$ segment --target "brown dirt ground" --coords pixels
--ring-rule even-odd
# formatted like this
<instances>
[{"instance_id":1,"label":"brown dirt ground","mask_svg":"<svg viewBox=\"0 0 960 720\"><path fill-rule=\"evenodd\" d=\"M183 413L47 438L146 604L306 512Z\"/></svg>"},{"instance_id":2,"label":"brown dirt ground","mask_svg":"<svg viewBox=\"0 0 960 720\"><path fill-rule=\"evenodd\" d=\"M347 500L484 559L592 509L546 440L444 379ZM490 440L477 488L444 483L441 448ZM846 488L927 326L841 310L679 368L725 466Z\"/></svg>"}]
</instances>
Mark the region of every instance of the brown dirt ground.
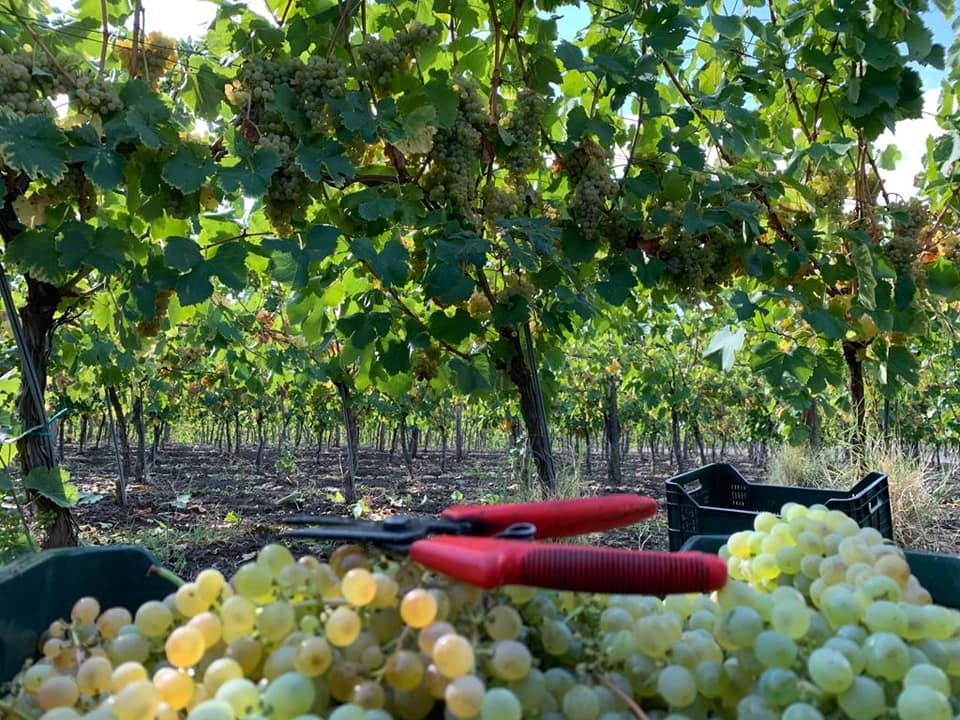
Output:
<instances>
[{"instance_id":1,"label":"brown dirt ground","mask_svg":"<svg viewBox=\"0 0 960 720\"><path fill-rule=\"evenodd\" d=\"M137 543L148 548L162 563L184 577L192 577L203 567L214 567L229 575L266 543L280 540L284 518L294 514L349 515L351 510L337 498L344 456L340 448L329 448L317 458L313 450L301 449L292 463L279 462L275 449L266 453L263 473L256 474L253 449L245 448L238 458L205 446L171 445L161 452L144 485L129 484L129 506L121 507L113 499L116 471L114 454L104 448L79 453L68 445L64 464L83 493L76 514L85 544ZM511 482L510 457L503 451L470 451L459 464L448 457L446 472L440 472L440 453L431 449L414 460L414 480L409 480L401 457L364 447L361 452L358 486L365 517L380 518L390 513L434 514L451 505L480 502L509 502L522 497L522 488ZM623 460L623 487L609 486L603 459L594 456L592 474L581 473L580 494L630 492L652 496L661 504L657 517L635 526L581 539L586 542L611 546L662 550L668 548L664 480L676 473L665 456L652 466L648 455L630 454ZM934 548L956 553L960 547L960 516L953 508L931 532ZM310 551L325 556L335 544L285 541L297 555ZM763 480L763 471L741 457L725 458L750 479ZM562 475L573 476L571 467L560 461Z\"/></svg>"}]
</instances>

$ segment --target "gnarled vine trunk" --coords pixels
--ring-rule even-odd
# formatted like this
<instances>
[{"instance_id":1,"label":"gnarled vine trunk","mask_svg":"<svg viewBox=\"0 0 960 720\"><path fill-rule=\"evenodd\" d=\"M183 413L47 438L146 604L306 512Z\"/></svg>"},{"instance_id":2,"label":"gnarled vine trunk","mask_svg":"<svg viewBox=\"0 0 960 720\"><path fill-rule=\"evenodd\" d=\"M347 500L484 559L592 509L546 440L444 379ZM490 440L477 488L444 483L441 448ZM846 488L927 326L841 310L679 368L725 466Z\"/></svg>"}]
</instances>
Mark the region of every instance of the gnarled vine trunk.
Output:
<instances>
[{"instance_id":1,"label":"gnarled vine trunk","mask_svg":"<svg viewBox=\"0 0 960 720\"><path fill-rule=\"evenodd\" d=\"M27 291L27 302L18 312L26 348L21 348L21 353L30 358L37 375L42 404L46 388L50 341L54 326L55 313L61 299L60 290L55 286L26 275ZM22 374L21 388L17 404L18 413L25 428L41 427L41 431L27 435L18 440L18 452L22 476L26 477L33 469L57 467L53 445L45 431L43 414L31 392L30 393L25 370ZM62 507L42 496L31 492L30 497L37 511L37 519L42 523L44 535L42 546L46 548L74 546L78 544L78 527L70 509Z\"/></svg>"}]
</instances>

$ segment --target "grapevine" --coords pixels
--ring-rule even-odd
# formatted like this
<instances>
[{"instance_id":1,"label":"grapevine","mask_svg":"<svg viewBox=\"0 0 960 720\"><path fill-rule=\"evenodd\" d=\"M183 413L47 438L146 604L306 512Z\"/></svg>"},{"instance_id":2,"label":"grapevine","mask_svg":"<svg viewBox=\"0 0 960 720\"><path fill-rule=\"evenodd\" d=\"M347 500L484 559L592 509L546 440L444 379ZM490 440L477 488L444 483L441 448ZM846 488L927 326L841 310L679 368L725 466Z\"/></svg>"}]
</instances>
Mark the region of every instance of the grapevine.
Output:
<instances>
[{"instance_id":1,"label":"grapevine","mask_svg":"<svg viewBox=\"0 0 960 720\"><path fill-rule=\"evenodd\" d=\"M68 93L70 98L81 112L103 116L107 116L119 111L123 108L123 103L109 81L89 71L76 75L76 85L70 88Z\"/></svg>"}]
</instances>

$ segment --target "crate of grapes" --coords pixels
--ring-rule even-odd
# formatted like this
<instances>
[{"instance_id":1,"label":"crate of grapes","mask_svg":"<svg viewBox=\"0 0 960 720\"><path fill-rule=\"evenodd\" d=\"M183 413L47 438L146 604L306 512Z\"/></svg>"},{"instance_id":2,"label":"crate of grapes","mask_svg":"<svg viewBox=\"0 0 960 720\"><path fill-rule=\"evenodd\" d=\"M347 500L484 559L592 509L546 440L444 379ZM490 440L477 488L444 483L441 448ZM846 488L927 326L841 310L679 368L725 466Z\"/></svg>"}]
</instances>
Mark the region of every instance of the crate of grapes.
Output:
<instances>
[{"instance_id":1,"label":"crate of grapes","mask_svg":"<svg viewBox=\"0 0 960 720\"><path fill-rule=\"evenodd\" d=\"M874 527L887 539L893 538L893 525L887 475L872 471L850 490L804 488L755 483L746 479L729 463L713 463L670 478L666 482L668 532L670 551L677 551L691 537L698 535L728 535L739 530L750 529L757 514L764 511L777 513L785 503L792 502L804 505L824 504L829 509L841 511L863 527Z\"/></svg>"},{"instance_id":2,"label":"crate of grapes","mask_svg":"<svg viewBox=\"0 0 960 720\"><path fill-rule=\"evenodd\" d=\"M9 680L20 671L25 660L36 656L39 641L53 619L70 617L71 608L78 598L88 595L96 596L103 608L118 606L133 610L148 600L161 599L176 588L167 580L147 572L158 562L144 549L133 546L110 546L61 549L28 555L0 568L0 684Z\"/></svg>"},{"instance_id":3,"label":"crate of grapes","mask_svg":"<svg viewBox=\"0 0 960 720\"><path fill-rule=\"evenodd\" d=\"M960 557L947 554L914 550L904 550L904 554L912 572L923 587L929 591L934 602L940 605L960 609ZM683 551L696 551L716 553L729 537L725 535L696 535L687 539L678 550Z\"/></svg>"}]
</instances>

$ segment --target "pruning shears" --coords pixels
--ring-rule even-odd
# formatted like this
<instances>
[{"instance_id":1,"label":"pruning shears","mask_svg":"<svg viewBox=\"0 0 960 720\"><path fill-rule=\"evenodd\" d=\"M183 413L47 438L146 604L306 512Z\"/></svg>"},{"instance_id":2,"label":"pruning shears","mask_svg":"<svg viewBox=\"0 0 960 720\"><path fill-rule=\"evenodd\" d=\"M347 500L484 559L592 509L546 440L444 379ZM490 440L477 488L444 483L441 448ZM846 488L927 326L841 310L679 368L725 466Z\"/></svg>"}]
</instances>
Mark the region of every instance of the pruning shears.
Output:
<instances>
[{"instance_id":1,"label":"pruning shears","mask_svg":"<svg viewBox=\"0 0 960 720\"><path fill-rule=\"evenodd\" d=\"M614 494L574 499L485 505L462 505L446 508L438 517L397 515L378 521L322 516L297 516L286 519L286 524L300 526L283 533L287 537L350 541L373 545L389 552L404 554L425 566L475 586L490 588L512 584L581 592L664 595L673 593L708 592L722 588L727 579L727 565L723 559L708 553L646 551L541 542L535 540L573 536L630 525L657 514L656 500L636 494Z\"/></svg>"}]
</instances>

